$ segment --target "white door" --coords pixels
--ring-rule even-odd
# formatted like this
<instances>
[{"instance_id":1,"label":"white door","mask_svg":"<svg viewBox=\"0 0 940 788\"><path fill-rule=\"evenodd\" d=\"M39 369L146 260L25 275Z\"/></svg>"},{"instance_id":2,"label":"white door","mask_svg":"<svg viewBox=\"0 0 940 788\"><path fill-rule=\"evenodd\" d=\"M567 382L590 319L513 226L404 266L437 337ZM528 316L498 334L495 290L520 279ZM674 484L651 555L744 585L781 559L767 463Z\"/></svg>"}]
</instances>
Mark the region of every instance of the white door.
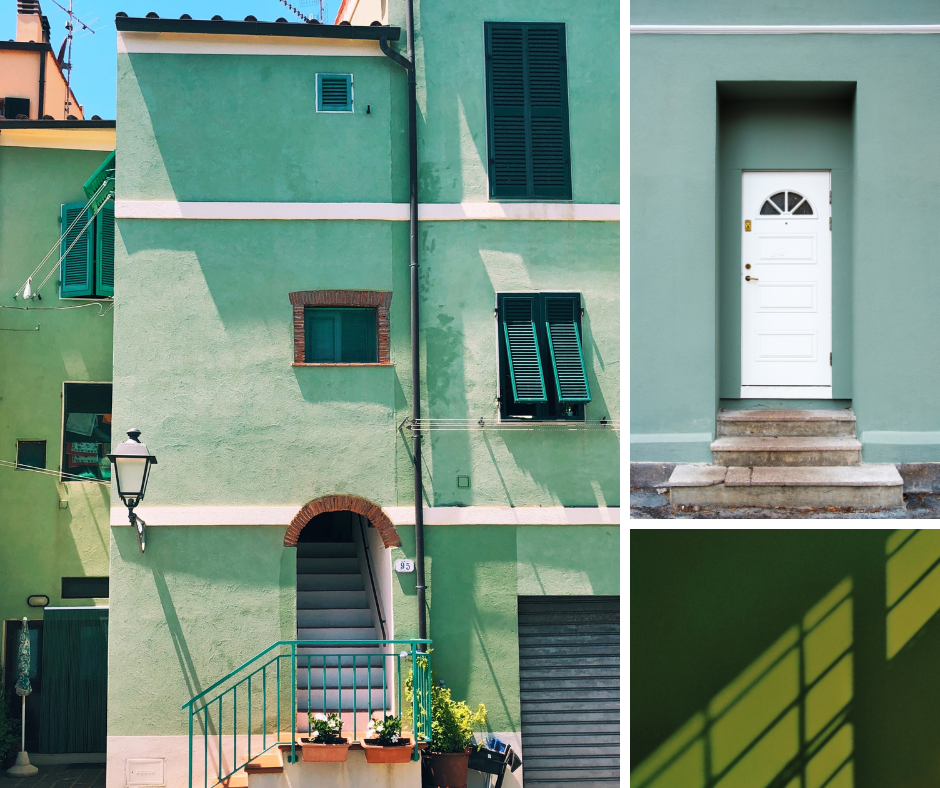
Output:
<instances>
[{"instance_id":1,"label":"white door","mask_svg":"<svg viewBox=\"0 0 940 788\"><path fill-rule=\"evenodd\" d=\"M828 399L832 397L831 353L832 347L831 303L832 273L830 191L830 172L744 172L742 187L742 261L741 265L742 331L741 397L803 398Z\"/></svg>"}]
</instances>

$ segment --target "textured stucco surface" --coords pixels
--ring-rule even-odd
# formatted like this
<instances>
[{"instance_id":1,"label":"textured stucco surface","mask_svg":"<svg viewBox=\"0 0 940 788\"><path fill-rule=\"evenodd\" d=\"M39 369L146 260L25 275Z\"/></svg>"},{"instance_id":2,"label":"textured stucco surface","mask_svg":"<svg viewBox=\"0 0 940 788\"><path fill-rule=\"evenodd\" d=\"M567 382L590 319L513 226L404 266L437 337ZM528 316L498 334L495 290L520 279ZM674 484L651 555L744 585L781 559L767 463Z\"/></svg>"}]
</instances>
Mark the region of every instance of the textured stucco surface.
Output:
<instances>
[{"instance_id":1,"label":"textured stucco surface","mask_svg":"<svg viewBox=\"0 0 940 788\"><path fill-rule=\"evenodd\" d=\"M57 477L0 467L0 620L19 617L42 618L41 610L26 606L30 594L48 594L52 605L61 604L61 576L108 575L108 487L91 483L58 484ZM0 460L16 461L16 440L46 440L46 469L59 469L62 432L62 381L111 381L112 314L100 317L97 305L65 311L0 310L0 330L0 340ZM7 306L57 307L87 302L59 300L56 272L42 290L42 301L13 301L12 296L59 238L60 205L85 200L82 185L108 154L99 152L6 147L0 149L0 303ZM32 283L34 291L57 258L57 253ZM92 604L94 600L69 600L64 604ZM68 508L60 508L60 500L68 501Z\"/></svg>"}]
</instances>

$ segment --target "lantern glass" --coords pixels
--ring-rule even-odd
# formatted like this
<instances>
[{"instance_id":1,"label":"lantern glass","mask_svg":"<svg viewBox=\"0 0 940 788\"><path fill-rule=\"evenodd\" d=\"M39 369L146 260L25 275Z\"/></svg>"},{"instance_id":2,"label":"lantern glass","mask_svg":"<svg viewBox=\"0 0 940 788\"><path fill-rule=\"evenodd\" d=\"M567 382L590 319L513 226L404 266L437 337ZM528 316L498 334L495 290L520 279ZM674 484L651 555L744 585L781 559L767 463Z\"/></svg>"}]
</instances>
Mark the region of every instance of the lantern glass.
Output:
<instances>
[{"instance_id":1,"label":"lantern glass","mask_svg":"<svg viewBox=\"0 0 940 788\"><path fill-rule=\"evenodd\" d=\"M119 457L115 459L118 493L122 497L140 498L143 492L148 464L148 458L142 457Z\"/></svg>"}]
</instances>

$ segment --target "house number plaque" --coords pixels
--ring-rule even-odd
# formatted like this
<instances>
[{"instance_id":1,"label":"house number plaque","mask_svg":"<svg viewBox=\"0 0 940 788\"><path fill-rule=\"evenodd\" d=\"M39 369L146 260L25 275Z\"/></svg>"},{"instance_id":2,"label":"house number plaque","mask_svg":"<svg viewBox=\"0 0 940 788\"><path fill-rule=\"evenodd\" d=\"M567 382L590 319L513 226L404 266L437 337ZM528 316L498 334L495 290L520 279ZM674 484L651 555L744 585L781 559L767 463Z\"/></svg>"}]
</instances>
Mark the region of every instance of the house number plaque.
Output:
<instances>
[{"instance_id":1,"label":"house number plaque","mask_svg":"<svg viewBox=\"0 0 940 788\"><path fill-rule=\"evenodd\" d=\"M394 564L394 571L397 573L410 573L414 572L414 561L407 559L397 559Z\"/></svg>"}]
</instances>

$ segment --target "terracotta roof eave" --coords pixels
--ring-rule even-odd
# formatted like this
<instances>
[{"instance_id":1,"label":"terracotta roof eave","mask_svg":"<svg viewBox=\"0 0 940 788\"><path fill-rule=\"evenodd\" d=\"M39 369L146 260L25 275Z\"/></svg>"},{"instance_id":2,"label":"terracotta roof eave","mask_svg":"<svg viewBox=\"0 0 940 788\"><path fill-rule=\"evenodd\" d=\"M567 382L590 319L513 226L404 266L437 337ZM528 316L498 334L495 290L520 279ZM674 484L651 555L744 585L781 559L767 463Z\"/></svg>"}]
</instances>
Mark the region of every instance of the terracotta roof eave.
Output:
<instances>
[{"instance_id":1,"label":"terracotta roof eave","mask_svg":"<svg viewBox=\"0 0 940 788\"><path fill-rule=\"evenodd\" d=\"M229 20L199 20L117 17L114 22L118 31L139 32L189 33L200 34L272 36L298 37L377 41L383 38L392 41L399 41L401 33L400 27L383 26L326 25L302 23L257 22Z\"/></svg>"}]
</instances>

